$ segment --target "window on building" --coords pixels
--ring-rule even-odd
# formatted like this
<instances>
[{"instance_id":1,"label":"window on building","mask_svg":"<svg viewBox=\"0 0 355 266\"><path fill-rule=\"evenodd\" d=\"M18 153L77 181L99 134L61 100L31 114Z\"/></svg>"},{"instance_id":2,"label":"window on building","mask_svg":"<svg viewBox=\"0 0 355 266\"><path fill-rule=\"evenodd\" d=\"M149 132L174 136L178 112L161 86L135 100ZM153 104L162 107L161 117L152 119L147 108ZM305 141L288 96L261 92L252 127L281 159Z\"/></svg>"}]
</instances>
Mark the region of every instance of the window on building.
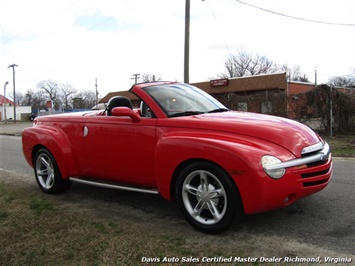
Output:
<instances>
[{"instance_id":1,"label":"window on building","mask_svg":"<svg viewBox=\"0 0 355 266\"><path fill-rule=\"evenodd\" d=\"M266 102L262 102L261 105L261 113L266 114L271 114L272 112L272 103L269 101L264 101Z\"/></svg>"},{"instance_id":2,"label":"window on building","mask_svg":"<svg viewBox=\"0 0 355 266\"><path fill-rule=\"evenodd\" d=\"M247 102L238 102L237 105L237 110L240 111L248 111L248 107Z\"/></svg>"}]
</instances>

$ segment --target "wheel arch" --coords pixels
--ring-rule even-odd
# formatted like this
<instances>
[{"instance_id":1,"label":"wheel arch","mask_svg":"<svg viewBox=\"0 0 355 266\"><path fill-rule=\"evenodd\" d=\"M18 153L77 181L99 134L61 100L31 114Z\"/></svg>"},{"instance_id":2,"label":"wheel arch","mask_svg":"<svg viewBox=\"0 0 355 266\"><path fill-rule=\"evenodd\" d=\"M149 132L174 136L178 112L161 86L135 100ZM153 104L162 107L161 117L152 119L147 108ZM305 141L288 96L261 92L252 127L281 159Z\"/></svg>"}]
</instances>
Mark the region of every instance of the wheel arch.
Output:
<instances>
[{"instance_id":1,"label":"wheel arch","mask_svg":"<svg viewBox=\"0 0 355 266\"><path fill-rule=\"evenodd\" d=\"M177 179L179 175L185 167L193 163L201 162L205 162L214 163L210 161L205 159L199 158L190 158L180 163L175 169L173 173L170 185L170 190L171 200L174 201L176 200L176 195L175 197L176 189L176 185Z\"/></svg>"},{"instance_id":2,"label":"wheel arch","mask_svg":"<svg viewBox=\"0 0 355 266\"><path fill-rule=\"evenodd\" d=\"M72 182L68 179L63 179L58 165L56 160L51 152L47 148L42 145L38 145L34 150L36 152L34 156L34 161L33 161L35 172L36 180L39 186L42 191L48 194L55 194L63 192L70 188Z\"/></svg>"},{"instance_id":3,"label":"wheel arch","mask_svg":"<svg viewBox=\"0 0 355 266\"><path fill-rule=\"evenodd\" d=\"M41 144L38 144L34 146L31 153L31 161L33 166L35 163L35 157L37 153L40 149L44 148L48 150L49 149L45 146Z\"/></svg>"},{"instance_id":4,"label":"wheel arch","mask_svg":"<svg viewBox=\"0 0 355 266\"><path fill-rule=\"evenodd\" d=\"M65 137L63 133L57 130L45 128L31 128L26 130L22 136L23 140L23 148L26 159L30 164L33 168L36 155L39 150L43 148L47 149L53 156L57 163L63 179L68 179L75 166L74 160L71 147L69 140Z\"/></svg>"},{"instance_id":5,"label":"wheel arch","mask_svg":"<svg viewBox=\"0 0 355 266\"><path fill-rule=\"evenodd\" d=\"M180 163L175 169L173 173L171 182L170 186L170 190L171 200L174 201L176 200L176 185L179 175L185 167L194 163L201 163L205 162L213 165L219 168L228 176L231 182L232 183L236 193L238 196L242 205L243 211L244 211L243 205L243 201L239 191L239 189L237 185L230 174L220 165L210 160L202 158L190 158Z\"/></svg>"},{"instance_id":6,"label":"wheel arch","mask_svg":"<svg viewBox=\"0 0 355 266\"><path fill-rule=\"evenodd\" d=\"M233 142L223 139L214 139L209 136L196 138L189 136L178 136L174 135L165 137L158 143L155 156L155 171L158 189L162 197L168 200L175 200L174 194L177 176L181 170L187 165L196 162L208 162L217 166L227 173L234 185L241 199L243 199L239 183L243 184L251 181L251 179L242 177L254 171L249 159L255 159L255 157L248 158L247 153L241 154L241 150L247 151L246 145L242 143Z\"/></svg>"}]
</instances>

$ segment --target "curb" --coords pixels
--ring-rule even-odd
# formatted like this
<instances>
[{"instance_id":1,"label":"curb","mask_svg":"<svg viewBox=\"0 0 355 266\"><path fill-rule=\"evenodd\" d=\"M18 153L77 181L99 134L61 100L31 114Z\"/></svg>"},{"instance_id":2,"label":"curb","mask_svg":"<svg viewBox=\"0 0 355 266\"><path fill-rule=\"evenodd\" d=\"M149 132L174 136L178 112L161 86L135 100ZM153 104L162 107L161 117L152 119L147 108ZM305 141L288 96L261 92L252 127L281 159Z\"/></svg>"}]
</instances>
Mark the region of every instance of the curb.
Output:
<instances>
[{"instance_id":1,"label":"curb","mask_svg":"<svg viewBox=\"0 0 355 266\"><path fill-rule=\"evenodd\" d=\"M7 136L16 136L21 137L22 136L22 132L18 132L14 133L0 133L0 135Z\"/></svg>"}]
</instances>

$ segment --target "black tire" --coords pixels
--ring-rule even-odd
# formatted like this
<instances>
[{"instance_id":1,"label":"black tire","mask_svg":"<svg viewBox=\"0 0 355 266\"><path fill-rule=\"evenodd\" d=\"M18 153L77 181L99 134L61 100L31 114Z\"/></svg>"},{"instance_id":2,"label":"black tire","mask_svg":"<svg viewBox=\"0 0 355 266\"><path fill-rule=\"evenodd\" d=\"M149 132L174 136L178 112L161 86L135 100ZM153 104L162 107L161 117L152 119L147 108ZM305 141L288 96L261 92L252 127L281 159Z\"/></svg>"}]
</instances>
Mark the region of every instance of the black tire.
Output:
<instances>
[{"instance_id":1,"label":"black tire","mask_svg":"<svg viewBox=\"0 0 355 266\"><path fill-rule=\"evenodd\" d=\"M177 180L176 198L178 205L187 221L194 227L200 231L213 234L222 232L227 229L237 215L241 216L243 212L240 195L230 176L222 169L216 165L208 162L196 162L189 165L179 173Z\"/></svg>"},{"instance_id":2,"label":"black tire","mask_svg":"<svg viewBox=\"0 0 355 266\"><path fill-rule=\"evenodd\" d=\"M46 149L42 148L36 153L34 161L34 170L37 182L41 190L49 194L54 194L63 192L70 187L72 182L68 180L63 179L56 161L52 154Z\"/></svg>"}]
</instances>

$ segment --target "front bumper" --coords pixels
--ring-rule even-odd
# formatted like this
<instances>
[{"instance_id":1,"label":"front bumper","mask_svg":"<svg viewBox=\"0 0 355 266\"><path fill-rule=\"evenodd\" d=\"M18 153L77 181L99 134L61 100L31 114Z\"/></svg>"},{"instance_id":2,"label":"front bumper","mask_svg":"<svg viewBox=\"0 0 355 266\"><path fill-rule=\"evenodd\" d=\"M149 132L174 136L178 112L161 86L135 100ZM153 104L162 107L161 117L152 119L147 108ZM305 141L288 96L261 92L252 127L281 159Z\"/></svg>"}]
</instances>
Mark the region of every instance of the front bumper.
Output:
<instances>
[{"instance_id":1,"label":"front bumper","mask_svg":"<svg viewBox=\"0 0 355 266\"><path fill-rule=\"evenodd\" d=\"M291 204L299 199L318 192L325 188L329 183L331 179L333 171L332 155L331 154L329 145L324 142L319 150L314 151L312 150L303 154L301 158L294 159L284 162L279 163L274 165L266 166L262 169L286 169L285 175L279 179L273 179L266 175L264 171L258 173L260 174L254 182L248 194L244 205L245 213L249 214L262 212L284 207Z\"/></svg>"},{"instance_id":2,"label":"front bumper","mask_svg":"<svg viewBox=\"0 0 355 266\"><path fill-rule=\"evenodd\" d=\"M326 162L329 158L330 155L331 157L330 147L328 143L324 142L320 150L313 152L305 153L305 157L295 159L277 164L266 166L263 168L267 171L272 170L283 169L287 168L300 166L304 165L308 165L317 162Z\"/></svg>"}]
</instances>

